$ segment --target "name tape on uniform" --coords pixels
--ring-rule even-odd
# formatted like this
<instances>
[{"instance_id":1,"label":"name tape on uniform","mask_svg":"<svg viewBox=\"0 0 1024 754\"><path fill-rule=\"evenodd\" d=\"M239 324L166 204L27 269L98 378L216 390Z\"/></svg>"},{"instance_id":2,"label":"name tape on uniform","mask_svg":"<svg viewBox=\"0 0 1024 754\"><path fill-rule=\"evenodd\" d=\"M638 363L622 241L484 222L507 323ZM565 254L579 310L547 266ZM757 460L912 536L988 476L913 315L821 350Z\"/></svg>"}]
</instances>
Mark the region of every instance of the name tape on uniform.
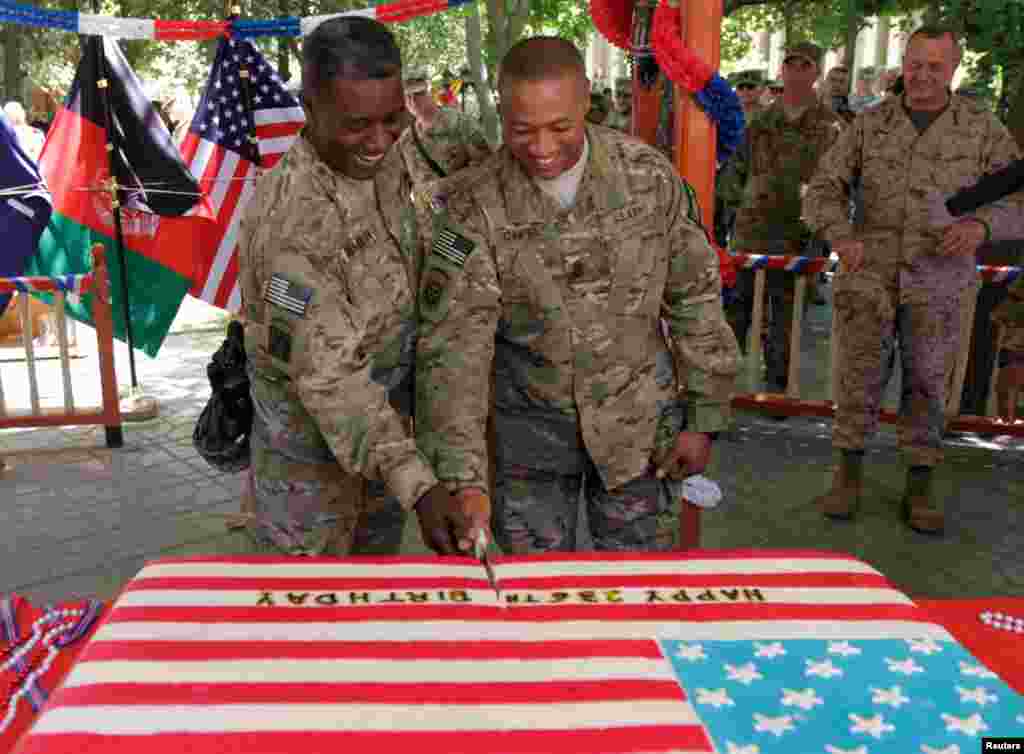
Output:
<instances>
[{"instance_id":1,"label":"name tape on uniform","mask_svg":"<svg viewBox=\"0 0 1024 754\"><path fill-rule=\"evenodd\" d=\"M475 247L475 243L448 228L443 228L438 234L434 241L432 248L433 253L460 268L463 267L468 257Z\"/></svg>"},{"instance_id":2,"label":"name tape on uniform","mask_svg":"<svg viewBox=\"0 0 1024 754\"><path fill-rule=\"evenodd\" d=\"M265 301L304 318L313 294L312 290L292 283L279 274L274 274L270 280L265 296Z\"/></svg>"}]
</instances>

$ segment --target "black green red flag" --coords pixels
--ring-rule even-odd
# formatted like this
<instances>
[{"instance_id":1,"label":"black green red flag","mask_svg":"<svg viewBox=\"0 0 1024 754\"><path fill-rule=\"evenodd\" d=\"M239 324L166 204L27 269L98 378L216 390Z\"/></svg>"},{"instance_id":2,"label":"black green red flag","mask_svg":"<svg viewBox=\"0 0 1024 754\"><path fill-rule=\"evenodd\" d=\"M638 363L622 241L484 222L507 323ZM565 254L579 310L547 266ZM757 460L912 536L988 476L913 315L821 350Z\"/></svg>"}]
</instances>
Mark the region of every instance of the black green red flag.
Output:
<instances>
[{"instance_id":1,"label":"black green red flag","mask_svg":"<svg viewBox=\"0 0 1024 754\"><path fill-rule=\"evenodd\" d=\"M126 340L121 278L127 272L129 310L134 346L155 357L192 282L194 263L192 250L204 224L214 218L171 136L114 40L89 36L68 98L50 127L40 160L40 169L53 197L53 214L26 275L54 275L86 272L90 267L90 249L96 241L105 244L112 281L114 330L116 338ZM126 271L122 269L115 243L114 205L109 189L112 163L118 186L128 187L120 199ZM85 296L79 304L68 303L68 314L91 325L92 296ZM107 104L98 83L106 79L111 127L116 129L116 150L107 156Z\"/></svg>"}]
</instances>

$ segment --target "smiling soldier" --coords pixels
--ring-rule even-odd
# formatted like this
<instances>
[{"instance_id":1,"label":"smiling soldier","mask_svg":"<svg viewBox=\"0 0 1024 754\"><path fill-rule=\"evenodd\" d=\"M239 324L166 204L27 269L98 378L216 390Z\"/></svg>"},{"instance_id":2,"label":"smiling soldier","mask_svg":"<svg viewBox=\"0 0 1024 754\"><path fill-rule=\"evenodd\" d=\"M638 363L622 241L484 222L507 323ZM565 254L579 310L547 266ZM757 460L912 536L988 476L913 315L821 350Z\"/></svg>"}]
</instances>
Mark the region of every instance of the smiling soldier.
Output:
<instances>
[{"instance_id":1,"label":"smiling soldier","mask_svg":"<svg viewBox=\"0 0 1024 754\"><path fill-rule=\"evenodd\" d=\"M427 545L440 552L453 552L475 518L438 481L416 446L410 430L418 228L430 218L416 215L414 177L428 174L430 169L408 163L422 151L402 148L408 123L399 51L390 32L378 22L358 17L324 21L304 42L302 96L308 119L302 135L281 162L258 182L240 231L240 260L255 418L252 435L252 480L255 517L251 529L259 546L292 554L345 554L352 551L397 552L407 510L416 509ZM441 159L453 163L450 149Z\"/></svg>"},{"instance_id":2,"label":"smiling soldier","mask_svg":"<svg viewBox=\"0 0 1024 754\"><path fill-rule=\"evenodd\" d=\"M582 58L571 42L540 36L517 43L502 61L499 72L505 147L490 160L440 185L447 209L427 255L420 299L421 329L417 360L417 436L440 478L462 499L489 502L486 421L493 402L496 431L496 535L505 551L575 550L580 492L584 492L592 541L599 550L656 549L657 518L673 500L656 469L678 478L701 472L708 463L713 435L727 426L729 401L738 367L738 347L722 313L718 261L700 225L695 195L657 150L610 129L585 123L591 96ZM662 317L668 322L678 355L675 359L661 328Z\"/></svg>"}]
</instances>

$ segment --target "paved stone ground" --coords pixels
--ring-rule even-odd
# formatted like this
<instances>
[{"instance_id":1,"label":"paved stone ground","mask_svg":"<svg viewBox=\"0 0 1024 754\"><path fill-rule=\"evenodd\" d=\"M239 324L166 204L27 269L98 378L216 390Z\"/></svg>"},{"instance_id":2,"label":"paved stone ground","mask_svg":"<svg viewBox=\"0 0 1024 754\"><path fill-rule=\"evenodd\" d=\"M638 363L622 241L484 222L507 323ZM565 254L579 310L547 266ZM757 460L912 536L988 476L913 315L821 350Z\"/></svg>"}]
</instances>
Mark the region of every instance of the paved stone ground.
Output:
<instances>
[{"instance_id":1,"label":"paved stone ground","mask_svg":"<svg viewBox=\"0 0 1024 754\"><path fill-rule=\"evenodd\" d=\"M84 427L0 432L0 453L11 467L0 479L0 592L16 590L42 600L89 594L109 598L151 558L176 554L241 552L245 535L225 529L225 516L239 510L239 478L211 471L191 448L191 429L209 394L204 367L223 336L216 331L170 335L157 361L138 356L141 384L160 401L161 416L148 422L125 425L125 448L105 450L102 429ZM908 531L900 522L898 506L904 474L892 430L884 431L867 455L867 498L857 521L846 524L826 521L810 502L828 486L832 464L828 421L776 420L739 414L734 431L720 442L709 475L719 481L726 495L722 507L703 515L703 546L714 548L757 547L823 548L851 552L877 566L910 595L949 597L1024 594L1024 443L1001 438L957 437L949 439L947 462L938 472L937 487L949 511L947 536L936 540ZM806 326L803 381L812 397L823 397L827 385L828 307L813 307ZM75 396L99 395L93 377L95 358L87 343L74 367ZM23 365L2 363L0 370L9 403L25 396ZM414 519L406 532L405 552L424 552ZM56 399L56 371L40 385L43 393ZM116 353L122 382L127 382L126 351L120 346Z\"/></svg>"}]
</instances>

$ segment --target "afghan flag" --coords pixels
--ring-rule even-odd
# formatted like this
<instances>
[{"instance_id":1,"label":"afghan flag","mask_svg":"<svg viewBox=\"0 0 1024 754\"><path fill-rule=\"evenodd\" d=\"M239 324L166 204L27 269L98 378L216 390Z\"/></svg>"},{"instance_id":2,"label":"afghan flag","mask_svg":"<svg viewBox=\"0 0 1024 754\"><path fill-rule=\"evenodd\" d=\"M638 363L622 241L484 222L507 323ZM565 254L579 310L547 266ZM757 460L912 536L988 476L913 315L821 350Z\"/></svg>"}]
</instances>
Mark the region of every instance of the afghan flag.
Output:
<instances>
[{"instance_id":1,"label":"afghan flag","mask_svg":"<svg viewBox=\"0 0 1024 754\"><path fill-rule=\"evenodd\" d=\"M69 96L49 130L39 166L53 197L53 213L27 274L51 276L89 271L92 245L99 241L106 247L113 299L114 334L126 342L122 278L127 278L127 294L134 346L155 357L192 282L194 265L192 249L212 215L171 136L115 42L101 37L88 37ZM119 191L126 269L122 269L116 243L115 218L110 185L112 163ZM91 296L84 296L80 304L68 304L68 314L92 325ZM108 154L106 125L108 121L107 98L110 122L118 149ZM106 97L99 83L106 79Z\"/></svg>"}]
</instances>

